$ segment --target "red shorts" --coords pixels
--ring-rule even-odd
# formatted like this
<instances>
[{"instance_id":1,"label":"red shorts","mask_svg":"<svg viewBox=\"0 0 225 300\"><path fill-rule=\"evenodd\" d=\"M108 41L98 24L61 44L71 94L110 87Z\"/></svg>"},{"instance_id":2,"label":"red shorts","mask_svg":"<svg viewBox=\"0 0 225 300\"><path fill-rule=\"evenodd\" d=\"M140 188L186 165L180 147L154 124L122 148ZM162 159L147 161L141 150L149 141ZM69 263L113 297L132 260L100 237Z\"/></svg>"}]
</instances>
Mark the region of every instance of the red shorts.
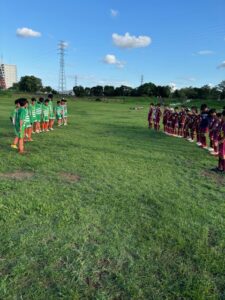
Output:
<instances>
[{"instance_id":1,"label":"red shorts","mask_svg":"<svg viewBox=\"0 0 225 300\"><path fill-rule=\"evenodd\" d=\"M208 128L200 128L200 133L203 134L207 134L208 132Z\"/></svg>"}]
</instances>

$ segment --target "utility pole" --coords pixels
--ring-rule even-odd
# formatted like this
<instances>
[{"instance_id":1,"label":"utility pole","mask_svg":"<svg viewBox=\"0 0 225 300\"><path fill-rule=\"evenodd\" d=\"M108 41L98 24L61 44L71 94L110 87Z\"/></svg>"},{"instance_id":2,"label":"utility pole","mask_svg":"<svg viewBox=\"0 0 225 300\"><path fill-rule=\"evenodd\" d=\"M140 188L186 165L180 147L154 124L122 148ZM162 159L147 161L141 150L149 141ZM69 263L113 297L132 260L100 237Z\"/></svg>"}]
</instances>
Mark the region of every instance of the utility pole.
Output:
<instances>
[{"instance_id":1,"label":"utility pole","mask_svg":"<svg viewBox=\"0 0 225 300\"><path fill-rule=\"evenodd\" d=\"M64 94L66 89L66 84L65 67L65 53L66 43L64 41L60 41L58 45L59 55L59 85L58 89L60 93Z\"/></svg>"}]
</instances>

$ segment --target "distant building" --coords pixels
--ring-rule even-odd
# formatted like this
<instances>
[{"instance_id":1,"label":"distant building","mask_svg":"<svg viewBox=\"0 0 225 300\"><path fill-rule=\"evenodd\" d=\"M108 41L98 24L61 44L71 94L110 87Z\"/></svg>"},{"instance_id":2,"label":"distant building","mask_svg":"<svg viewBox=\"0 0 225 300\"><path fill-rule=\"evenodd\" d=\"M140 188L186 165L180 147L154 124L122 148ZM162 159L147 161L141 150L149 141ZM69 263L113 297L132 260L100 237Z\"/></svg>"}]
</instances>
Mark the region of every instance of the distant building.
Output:
<instances>
[{"instance_id":1,"label":"distant building","mask_svg":"<svg viewBox=\"0 0 225 300\"><path fill-rule=\"evenodd\" d=\"M13 86L14 83L17 83L17 69L16 65L2 64L0 64L0 87L4 89L7 89Z\"/></svg>"}]
</instances>

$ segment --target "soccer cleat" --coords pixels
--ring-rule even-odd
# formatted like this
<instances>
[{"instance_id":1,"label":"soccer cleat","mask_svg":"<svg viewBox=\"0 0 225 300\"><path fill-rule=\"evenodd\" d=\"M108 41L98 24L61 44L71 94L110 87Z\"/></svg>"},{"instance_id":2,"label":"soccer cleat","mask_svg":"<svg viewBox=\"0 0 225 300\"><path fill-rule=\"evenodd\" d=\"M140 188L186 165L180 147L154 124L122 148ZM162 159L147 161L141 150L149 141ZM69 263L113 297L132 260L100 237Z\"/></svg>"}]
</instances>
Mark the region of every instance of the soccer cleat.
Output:
<instances>
[{"instance_id":1,"label":"soccer cleat","mask_svg":"<svg viewBox=\"0 0 225 300\"><path fill-rule=\"evenodd\" d=\"M210 153L210 154L214 156L218 156L219 153L214 151Z\"/></svg>"},{"instance_id":2,"label":"soccer cleat","mask_svg":"<svg viewBox=\"0 0 225 300\"><path fill-rule=\"evenodd\" d=\"M213 152L215 150L211 147L208 148L209 152Z\"/></svg>"},{"instance_id":3,"label":"soccer cleat","mask_svg":"<svg viewBox=\"0 0 225 300\"><path fill-rule=\"evenodd\" d=\"M189 142L193 143L195 141L192 139L190 139Z\"/></svg>"},{"instance_id":4,"label":"soccer cleat","mask_svg":"<svg viewBox=\"0 0 225 300\"><path fill-rule=\"evenodd\" d=\"M47 129L46 132L49 132L49 129Z\"/></svg>"},{"instance_id":5,"label":"soccer cleat","mask_svg":"<svg viewBox=\"0 0 225 300\"><path fill-rule=\"evenodd\" d=\"M18 149L17 145L13 144L11 146L12 149Z\"/></svg>"}]
</instances>

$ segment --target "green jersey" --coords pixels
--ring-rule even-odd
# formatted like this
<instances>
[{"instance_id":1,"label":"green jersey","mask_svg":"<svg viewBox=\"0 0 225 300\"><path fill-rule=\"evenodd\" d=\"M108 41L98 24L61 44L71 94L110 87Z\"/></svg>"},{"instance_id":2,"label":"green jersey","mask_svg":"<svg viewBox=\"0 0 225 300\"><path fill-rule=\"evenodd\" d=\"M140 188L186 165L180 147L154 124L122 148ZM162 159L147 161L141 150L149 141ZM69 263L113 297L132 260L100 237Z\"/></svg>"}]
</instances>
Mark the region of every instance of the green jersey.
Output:
<instances>
[{"instance_id":1,"label":"green jersey","mask_svg":"<svg viewBox=\"0 0 225 300\"><path fill-rule=\"evenodd\" d=\"M27 128L31 127L31 120L29 112L29 109L27 108L24 110L26 111L25 122L25 127Z\"/></svg>"},{"instance_id":2,"label":"green jersey","mask_svg":"<svg viewBox=\"0 0 225 300\"><path fill-rule=\"evenodd\" d=\"M48 104L49 109L49 113L50 119L54 119L55 117L54 113L53 102L51 101L49 101L49 106Z\"/></svg>"},{"instance_id":3,"label":"green jersey","mask_svg":"<svg viewBox=\"0 0 225 300\"><path fill-rule=\"evenodd\" d=\"M39 117L42 113L42 104L43 103L37 102L35 106L36 117L38 115Z\"/></svg>"},{"instance_id":4,"label":"green jersey","mask_svg":"<svg viewBox=\"0 0 225 300\"><path fill-rule=\"evenodd\" d=\"M29 107L29 111L31 122L32 124L36 122L37 121L36 116L36 105L32 105L32 103Z\"/></svg>"},{"instance_id":5,"label":"green jersey","mask_svg":"<svg viewBox=\"0 0 225 300\"><path fill-rule=\"evenodd\" d=\"M49 107L47 105L43 105L43 109L42 107L43 111L43 120L44 122L48 122L49 120Z\"/></svg>"},{"instance_id":6,"label":"green jersey","mask_svg":"<svg viewBox=\"0 0 225 300\"><path fill-rule=\"evenodd\" d=\"M18 109L16 116L15 123L15 127L18 132L20 131L20 129L24 130L25 126L26 110L26 109L22 107ZM20 126L20 122L23 121L22 127Z\"/></svg>"}]
</instances>

